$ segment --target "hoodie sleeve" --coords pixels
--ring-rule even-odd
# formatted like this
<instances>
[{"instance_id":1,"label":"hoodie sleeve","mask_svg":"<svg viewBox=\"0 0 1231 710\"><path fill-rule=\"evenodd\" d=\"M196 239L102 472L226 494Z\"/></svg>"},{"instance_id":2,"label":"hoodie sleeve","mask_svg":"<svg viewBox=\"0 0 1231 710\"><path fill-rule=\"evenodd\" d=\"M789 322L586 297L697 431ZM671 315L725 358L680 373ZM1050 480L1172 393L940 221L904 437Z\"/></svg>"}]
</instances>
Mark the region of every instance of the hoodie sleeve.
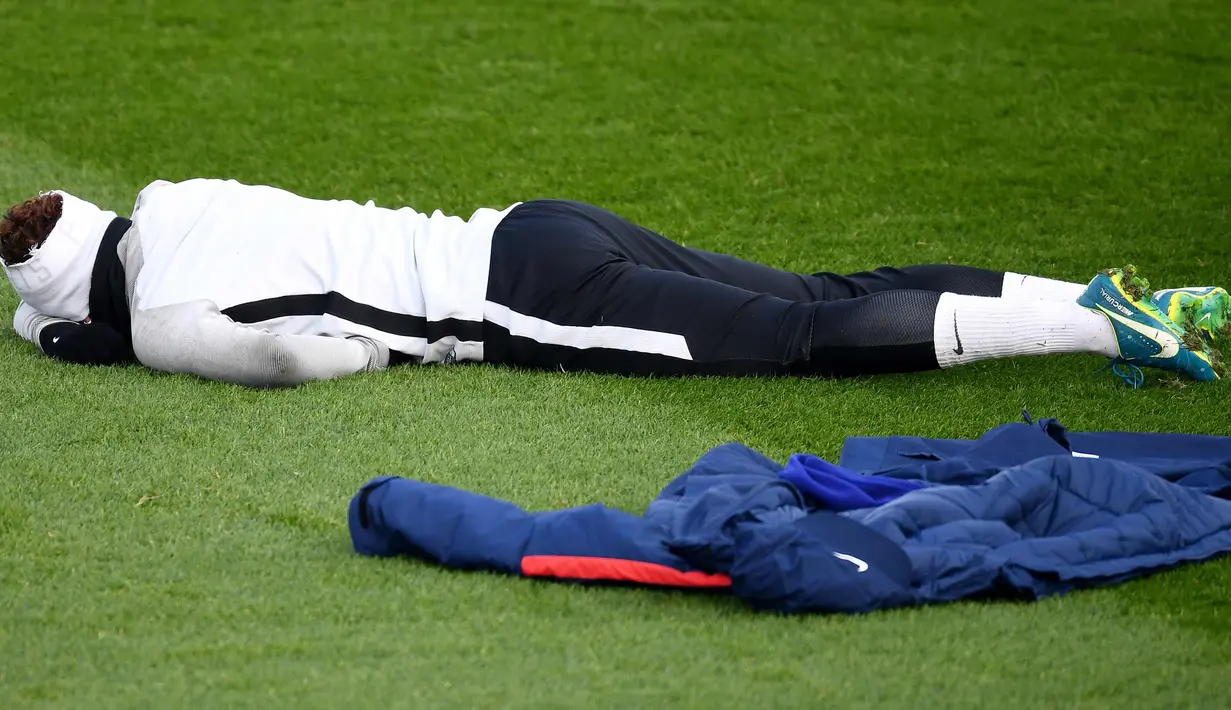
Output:
<instances>
[{"instance_id":1,"label":"hoodie sleeve","mask_svg":"<svg viewBox=\"0 0 1231 710\"><path fill-rule=\"evenodd\" d=\"M385 369L389 363L389 349L382 343L360 336L341 338L322 336L277 334L241 325L221 313L214 302L199 300L133 312L133 349L138 361L150 368L171 373L188 373L209 379L256 387L277 387L294 386L308 381L331 379L359 372Z\"/></svg>"},{"instance_id":2,"label":"hoodie sleeve","mask_svg":"<svg viewBox=\"0 0 1231 710\"><path fill-rule=\"evenodd\" d=\"M53 323L72 323L72 321L43 314L22 300L14 314L13 326L18 335L29 342L39 345L39 335L44 328Z\"/></svg>"},{"instance_id":3,"label":"hoodie sleeve","mask_svg":"<svg viewBox=\"0 0 1231 710\"><path fill-rule=\"evenodd\" d=\"M111 365L132 361L132 352L122 335L105 323L88 321L83 323L45 315L23 301L19 306L14 317L14 329L24 339L34 344L45 354L52 358L76 364L91 365Z\"/></svg>"}]
</instances>

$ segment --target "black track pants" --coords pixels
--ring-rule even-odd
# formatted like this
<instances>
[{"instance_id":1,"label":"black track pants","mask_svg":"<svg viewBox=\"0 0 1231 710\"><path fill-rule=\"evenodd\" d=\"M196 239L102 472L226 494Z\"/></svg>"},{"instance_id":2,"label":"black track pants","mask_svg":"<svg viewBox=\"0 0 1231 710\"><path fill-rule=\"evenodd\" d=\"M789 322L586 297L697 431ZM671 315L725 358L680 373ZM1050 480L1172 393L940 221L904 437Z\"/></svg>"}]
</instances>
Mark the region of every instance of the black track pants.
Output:
<instances>
[{"instance_id":1,"label":"black track pants","mask_svg":"<svg viewBox=\"0 0 1231 710\"><path fill-rule=\"evenodd\" d=\"M1003 273L947 264L882 269L844 276L830 273L795 274L733 257L684 247L608 211L579 202L540 200L520 204L504 218L494 233L483 337L485 361L529 368L641 375L757 375L780 374L842 376L934 369L933 324L936 305L942 291L989 297L1001 295Z\"/></svg>"}]
</instances>

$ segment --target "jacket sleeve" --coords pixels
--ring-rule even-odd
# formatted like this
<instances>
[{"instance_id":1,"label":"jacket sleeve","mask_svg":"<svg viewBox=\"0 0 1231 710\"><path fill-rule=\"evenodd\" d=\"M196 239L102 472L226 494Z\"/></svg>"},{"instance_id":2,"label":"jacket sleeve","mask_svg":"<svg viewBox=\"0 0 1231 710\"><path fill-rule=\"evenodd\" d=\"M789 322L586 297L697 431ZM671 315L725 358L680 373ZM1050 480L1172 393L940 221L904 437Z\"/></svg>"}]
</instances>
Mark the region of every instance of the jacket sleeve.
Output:
<instances>
[{"instance_id":1,"label":"jacket sleeve","mask_svg":"<svg viewBox=\"0 0 1231 710\"><path fill-rule=\"evenodd\" d=\"M199 300L144 310L135 310L133 314L133 349L137 359L146 367L171 373L190 373L204 378L257 387L294 386L308 381L331 379L363 371L385 369L389 362L389 350L384 344L359 336L344 338L321 336L276 334L242 325L223 315L213 301Z\"/></svg>"},{"instance_id":2,"label":"jacket sleeve","mask_svg":"<svg viewBox=\"0 0 1231 710\"><path fill-rule=\"evenodd\" d=\"M513 504L471 492L398 477L381 477L368 482L350 502L349 527L355 551L370 556L412 556L456 569L493 571L530 577L586 582L615 582L678 587L727 587L729 578L690 570L683 561L665 548L660 527L637 515L596 505L539 513L528 512Z\"/></svg>"}]
</instances>

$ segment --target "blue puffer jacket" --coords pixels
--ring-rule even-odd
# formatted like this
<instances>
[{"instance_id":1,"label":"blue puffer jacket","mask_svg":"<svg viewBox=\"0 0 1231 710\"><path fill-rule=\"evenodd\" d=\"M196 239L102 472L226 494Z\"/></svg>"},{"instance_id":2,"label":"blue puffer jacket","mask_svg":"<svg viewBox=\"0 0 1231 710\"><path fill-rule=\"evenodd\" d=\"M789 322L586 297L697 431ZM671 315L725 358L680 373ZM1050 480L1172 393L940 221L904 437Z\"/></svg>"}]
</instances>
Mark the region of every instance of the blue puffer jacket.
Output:
<instances>
[{"instance_id":1,"label":"blue puffer jacket","mask_svg":"<svg viewBox=\"0 0 1231 710\"><path fill-rule=\"evenodd\" d=\"M355 550L365 555L409 555L459 569L488 569L522 576L581 582L611 582L721 590L738 595L757 608L790 612L855 612L976 597L1003 596L1033 599L1079 588L1106 585L1231 551L1231 502L1174 483L1136 464L1111 458L1075 457L1042 427L1010 425L1021 440L1015 457L1022 461L980 477L951 457L947 464L963 471L963 485L908 480L904 466L894 466L895 476L864 476L801 453L784 466L737 443L717 447L669 484L641 517L599 505L531 514L507 502L452 488L395 477L370 480L351 501L349 523ZM1231 459L1231 439L1202 437L1208 456L1191 465L1205 469ZM933 452L926 460L935 467L946 458Z\"/></svg>"}]
</instances>

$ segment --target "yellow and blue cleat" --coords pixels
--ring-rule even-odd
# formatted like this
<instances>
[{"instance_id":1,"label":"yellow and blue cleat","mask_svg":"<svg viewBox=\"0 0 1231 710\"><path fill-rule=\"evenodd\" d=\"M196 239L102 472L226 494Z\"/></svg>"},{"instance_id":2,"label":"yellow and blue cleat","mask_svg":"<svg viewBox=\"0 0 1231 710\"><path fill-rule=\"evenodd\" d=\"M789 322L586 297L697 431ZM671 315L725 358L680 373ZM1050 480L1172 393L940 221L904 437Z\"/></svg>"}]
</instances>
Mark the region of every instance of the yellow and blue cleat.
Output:
<instances>
[{"instance_id":1,"label":"yellow and blue cleat","mask_svg":"<svg viewBox=\"0 0 1231 710\"><path fill-rule=\"evenodd\" d=\"M1152 299L1161 311L1188 333L1196 333L1212 347L1225 353L1231 344L1231 297L1225 289L1217 287L1190 287L1185 288L1161 290L1154 293Z\"/></svg>"},{"instance_id":2,"label":"yellow and blue cleat","mask_svg":"<svg viewBox=\"0 0 1231 710\"><path fill-rule=\"evenodd\" d=\"M1138 367L1151 367L1175 372L1199 381L1212 381L1220 378L1220 364L1218 354L1201 338L1184 330L1162 311L1150 297L1148 281L1136 274L1135 267L1130 265L1124 269L1110 269L1097 275L1077 301L1079 305L1105 316L1113 327L1120 356L1111 361L1116 373L1136 388L1144 383Z\"/></svg>"}]
</instances>

